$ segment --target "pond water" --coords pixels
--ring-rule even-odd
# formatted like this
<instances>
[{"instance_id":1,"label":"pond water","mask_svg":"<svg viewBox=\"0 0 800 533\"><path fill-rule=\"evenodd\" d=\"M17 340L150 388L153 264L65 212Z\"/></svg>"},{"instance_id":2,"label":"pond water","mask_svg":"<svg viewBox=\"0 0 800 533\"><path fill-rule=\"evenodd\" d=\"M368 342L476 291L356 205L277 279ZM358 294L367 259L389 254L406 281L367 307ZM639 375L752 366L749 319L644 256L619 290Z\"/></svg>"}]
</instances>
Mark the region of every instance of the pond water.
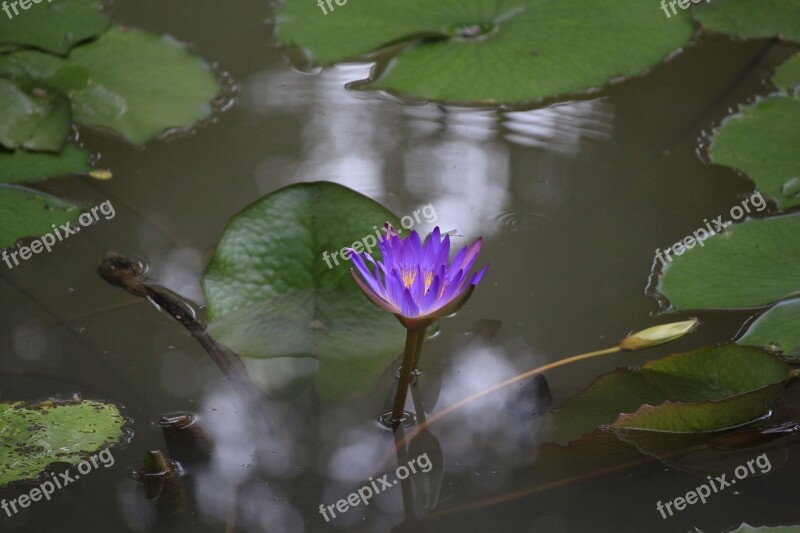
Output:
<instances>
[{"instance_id":1,"label":"pond water","mask_svg":"<svg viewBox=\"0 0 800 533\"><path fill-rule=\"evenodd\" d=\"M585 388L600 374L680 351L732 339L752 312L704 312L700 331L665 347L595 359L546 374L550 393L529 383L480 400L430 429L443 448L444 468L441 490L434 510L418 495L412 510L398 484L326 522L318 507L332 505L395 468L391 434L375 421L389 407L394 364L372 390L352 401L329 405L306 396L242 404L203 350L179 324L144 301L105 283L96 273L97 262L109 251L147 259L154 282L201 303L200 277L229 218L265 194L293 183L324 180L344 185L373 198L401 216L428 205L436 212L436 223L465 244L482 234L490 272L466 307L424 345L420 392L430 413L519 372L575 354L612 346L629 332L688 314L654 318L663 310L647 290L655 249L664 249L751 194L753 183L727 168L708 165L697 152L709 131L737 105L771 91L762 80L789 52L788 45L705 35L676 57L642 76L588 95L532 109L478 109L404 101L344 86L369 74L370 64L348 64L307 73L295 69L272 37L273 9L261 2L118 0L107 9L115 21L182 40L235 81L233 105L193 133L138 148L97 132L81 129L81 139L102 156L100 166L114 169L113 180L60 179L47 182L44 189L96 204L110 199L117 216L92 226L53 251L0 274L2 338L0 388L3 399L37 400L57 394L114 400L123 405L133 439L112 452L116 461L10 519L0 515L2 531L186 531L389 531L412 513L420 520L405 530L446 532L511 531L721 531L742 523L798 523L793 483L800 469L791 437L772 444L773 469L664 519L655 504L671 500L761 452L744 448L724 460L711 454L690 470L647 461L613 471L600 471L588 462L570 482L540 487L539 434L543 412ZM195 412L216 446L211 462L188 466L182 480L186 511L178 519L145 498L143 486L132 478L147 450L166 449L158 418L179 411ZM0 489L0 497L10 500L29 488ZM410 480L436 484L435 477L419 471Z\"/></svg>"}]
</instances>

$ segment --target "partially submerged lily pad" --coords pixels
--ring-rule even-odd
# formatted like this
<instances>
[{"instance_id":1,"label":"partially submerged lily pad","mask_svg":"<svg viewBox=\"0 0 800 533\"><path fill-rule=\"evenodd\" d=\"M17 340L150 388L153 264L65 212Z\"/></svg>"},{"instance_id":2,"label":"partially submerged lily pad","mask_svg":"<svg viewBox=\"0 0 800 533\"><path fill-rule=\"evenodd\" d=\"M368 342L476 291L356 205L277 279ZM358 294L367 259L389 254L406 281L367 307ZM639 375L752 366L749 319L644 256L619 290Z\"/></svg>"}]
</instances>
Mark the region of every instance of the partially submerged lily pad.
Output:
<instances>
[{"instance_id":1,"label":"partially submerged lily pad","mask_svg":"<svg viewBox=\"0 0 800 533\"><path fill-rule=\"evenodd\" d=\"M694 11L694 18L705 28L718 32L744 38L765 38L778 37L800 43L800 0L714 0L706 3Z\"/></svg>"},{"instance_id":2,"label":"partially submerged lily pad","mask_svg":"<svg viewBox=\"0 0 800 533\"><path fill-rule=\"evenodd\" d=\"M0 50L10 45L20 45L32 47L64 55L79 42L98 36L107 30L110 24L109 19L100 12L101 0L60 0L44 2L40 0L33 5L28 2L28 10L23 10L21 6L12 8L20 13L12 19L7 19L4 12L0 14Z\"/></svg>"},{"instance_id":3,"label":"partially submerged lily pad","mask_svg":"<svg viewBox=\"0 0 800 533\"><path fill-rule=\"evenodd\" d=\"M714 137L710 150L710 155L713 163L729 166L741 171L755 181L757 189L774 200L780 209L784 209L800 205L800 127L800 99L778 96L762 99L753 106L743 108L736 114L726 119Z\"/></svg>"},{"instance_id":4,"label":"partially submerged lily pad","mask_svg":"<svg viewBox=\"0 0 800 533\"><path fill-rule=\"evenodd\" d=\"M82 206L63 200L51 195L25 188L0 183L0 250L11 246L22 237L41 235L52 231L52 226L64 224L71 221L76 221L81 213Z\"/></svg>"},{"instance_id":5,"label":"partially submerged lily pad","mask_svg":"<svg viewBox=\"0 0 800 533\"><path fill-rule=\"evenodd\" d=\"M76 399L69 401L47 401L31 405L24 402L0 402L0 486L16 481L32 479L39 475L52 463L78 464L90 455L119 442L123 438L125 420L116 405L106 402Z\"/></svg>"},{"instance_id":6,"label":"partially submerged lily pad","mask_svg":"<svg viewBox=\"0 0 800 533\"><path fill-rule=\"evenodd\" d=\"M90 155L87 151L72 144L68 144L60 153L36 152L21 149L14 151L0 150L0 182L10 183L41 180L51 177L75 174L86 174L92 171L90 160Z\"/></svg>"},{"instance_id":7,"label":"partially submerged lily pad","mask_svg":"<svg viewBox=\"0 0 800 533\"><path fill-rule=\"evenodd\" d=\"M771 304L800 292L800 215L794 215L749 220L729 227L722 233L705 240L703 248L697 246L667 264L657 286L657 291L669 299L674 309L708 309L751 308Z\"/></svg>"},{"instance_id":8,"label":"partially submerged lily pad","mask_svg":"<svg viewBox=\"0 0 800 533\"><path fill-rule=\"evenodd\" d=\"M800 360L800 299L793 299L779 304L771 308L750 325L745 334L736 342L742 345L759 346L781 354L788 359Z\"/></svg>"},{"instance_id":9,"label":"partially submerged lily pad","mask_svg":"<svg viewBox=\"0 0 800 533\"><path fill-rule=\"evenodd\" d=\"M318 363L314 379L320 394L327 398L357 393L364 387L372 385L386 368L402 351L405 331L391 314L378 309L364 298L351 276L349 262L331 255L369 236L375 237L376 229L387 221L398 224L396 217L374 201L354 191L332 183L318 182L293 185L266 196L232 218L221 239L203 280L212 336L245 358L254 380L259 381L259 360L290 357L316 359Z\"/></svg>"},{"instance_id":10,"label":"partially submerged lily pad","mask_svg":"<svg viewBox=\"0 0 800 533\"><path fill-rule=\"evenodd\" d=\"M778 385L790 376L790 366L761 349L738 346L734 344L695 350L648 362L640 369L620 369L597 379L589 388L570 399L552 415L553 440L558 443L570 442L599 427L608 425L615 428L680 433L709 432L727 429L755 420L766 413L769 404L779 391Z\"/></svg>"},{"instance_id":11,"label":"partially submerged lily pad","mask_svg":"<svg viewBox=\"0 0 800 533\"><path fill-rule=\"evenodd\" d=\"M653 6L639 0L560 0L554 3L535 0L502 0L488 4L480 0L352 0L324 16L317 3L304 0L286 0L278 13L276 34L283 43L300 47L313 63L328 64L358 58L395 44L403 44L395 57L368 87L396 91L435 100L486 102L511 102L528 101L600 87L618 77L636 75L657 64L689 42L694 32L688 16L682 12L667 22L653 12Z\"/></svg>"}]
</instances>

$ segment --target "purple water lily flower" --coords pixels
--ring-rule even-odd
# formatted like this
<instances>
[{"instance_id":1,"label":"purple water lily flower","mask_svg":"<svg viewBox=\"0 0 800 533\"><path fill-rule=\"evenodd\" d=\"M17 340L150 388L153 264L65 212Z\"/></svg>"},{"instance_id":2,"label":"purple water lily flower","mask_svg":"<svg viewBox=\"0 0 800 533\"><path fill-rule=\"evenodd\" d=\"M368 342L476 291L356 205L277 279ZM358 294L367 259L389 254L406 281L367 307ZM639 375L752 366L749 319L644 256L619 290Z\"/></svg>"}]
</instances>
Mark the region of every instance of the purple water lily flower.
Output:
<instances>
[{"instance_id":1,"label":"purple water lily flower","mask_svg":"<svg viewBox=\"0 0 800 533\"><path fill-rule=\"evenodd\" d=\"M393 313L403 325L411 331L429 326L442 317L456 312L467 300L488 269L488 264L478 273L470 274L483 244L482 237L465 247L450 261L450 235L442 236L437 226L423 244L418 233L414 231L404 240L389 226L388 236L378 244L384 261L375 261L369 253L350 250L350 257L361 276L351 269L353 276L367 297L378 306ZM374 272L368 267L367 262L372 263Z\"/></svg>"}]
</instances>

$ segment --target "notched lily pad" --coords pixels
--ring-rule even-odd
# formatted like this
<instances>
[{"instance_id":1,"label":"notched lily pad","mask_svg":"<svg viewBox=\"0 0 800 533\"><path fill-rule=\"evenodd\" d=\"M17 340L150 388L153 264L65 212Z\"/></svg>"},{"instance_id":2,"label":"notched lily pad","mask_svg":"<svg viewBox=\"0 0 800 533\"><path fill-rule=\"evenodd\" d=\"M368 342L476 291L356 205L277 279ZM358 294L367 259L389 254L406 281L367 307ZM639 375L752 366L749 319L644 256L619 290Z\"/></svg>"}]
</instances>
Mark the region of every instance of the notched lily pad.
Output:
<instances>
[{"instance_id":1,"label":"notched lily pad","mask_svg":"<svg viewBox=\"0 0 800 533\"><path fill-rule=\"evenodd\" d=\"M0 486L16 481L32 479L39 475L52 463L78 464L89 455L119 443L124 435L125 419L115 404L98 401L76 399L69 401L47 401L31 405L24 402L0 402Z\"/></svg>"},{"instance_id":2,"label":"notched lily pad","mask_svg":"<svg viewBox=\"0 0 800 533\"><path fill-rule=\"evenodd\" d=\"M278 371L278 367L267 360L279 358L298 358L291 368L298 375L311 373L322 397L333 398L356 394L366 387L373 385L392 360L403 351L404 330L391 314L378 309L366 300L350 276L350 263L335 254L359 241L377 244L376 231L386 220L398 225L396 217L374 201L354 191L332 183L318 182L293 185L266 196L232 218L221 239L203 280L209 319L209 331L214 338L244 357L252 378L263 385L268 386L262 378ZM318 364L305 370L297 369L310 358Z\"/></svg>"},{"instance_id":3,"label":"notched lily pad","mask_svg":"<svg viewBox=\"0 0 800 533\"><path fill-rule=\"evenodd\" d=\"M312 62L328 64L362 57L393 44L402 44L400 51L369 87L416 95L427 99L486 103L531 101L599 87L616 78L636 75L659 63L690 41L694 31L687 14L681 13L668 21L653 11L653 6L639 0L561 0L554 2L535 0L501 0L489 3L478 0L351 0L325 16L317 3L304 0L286 0L278 13L276 34L283 43L300 47Z\"/></svg>"},{"instance_id":4,"label":"notched lily pad","mask_svg":"<svg viewBox=\"0 0 800 533\"><path fill-rule=\"evenodd\" d=\"M33 152L26 150L6 151L0 149L0 182L10 183L41 180L51 177L78 174L86 174L92 171L89 152L72 144L68 144L60 153Z\"/></svg>"},{"instance_id":5,"label":"notched lily pad","mask_svg":"<svg viewBox=\"0 0 800 533\"><path fill-rule=\"evenodd\" d=\"M3 111L3 116L0 120L0 145L12 150L19 148L57 152L61 150L66 141L72 120L69 100L61 93L53 93L41 88L28 89L0 77L0 107Z\"/></svg>"}]
</instances>

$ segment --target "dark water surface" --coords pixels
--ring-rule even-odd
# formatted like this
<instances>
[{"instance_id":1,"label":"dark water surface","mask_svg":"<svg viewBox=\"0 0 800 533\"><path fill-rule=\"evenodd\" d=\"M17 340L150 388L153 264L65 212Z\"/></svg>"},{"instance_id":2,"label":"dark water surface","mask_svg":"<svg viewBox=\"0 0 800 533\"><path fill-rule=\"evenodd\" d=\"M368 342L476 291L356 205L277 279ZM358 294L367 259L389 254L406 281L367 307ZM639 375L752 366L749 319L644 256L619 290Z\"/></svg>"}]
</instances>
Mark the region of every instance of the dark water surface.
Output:
<instances>
[{"instance_id":1,"label":"dark water surface","mask_svg":"<svg viewBox=\"0 0 800 533\"><path fill-rule=\"evenodd\" d=\"M781 45L707 36L645 76L545 108L509 111L403 104L376 94L347 91L343 85L366 76L370 65L352 64L307 74L294 70L271 36L272 9L260 2L117 0L108 9L115 21L154 32L167 32L228 73L237 85L236 105L192 134L138 149L96 132L81 131L82 139L115 174L111 181L54 180L45 188L94 205L110 198L118 214L11 271L0 269L0 393L3 399L34 400L76 392L122 403L134 437L128 446L114 449L115 465L99 470L10 519L0 514L0 531L141 531L220 532L234 519L238 531L388 531L404 519L399 485L326 523L317 507L332 504L396 465L382 462L392 438L374 422L386 405L391 371L366 398L340 405L318 405L306 398L242 407L203 350L174 320L98 278L95 268L107 250L147 259L156 282L200 302L199 278L229 217L264 195L293 182L329 180L362 192L402 215L431 203L444 230L457 230L465 242L483 234L491 271L459 316L443 321L440 335L426 344L423 359L428 411L436 411L477 390L534 366L611 345L629 332L661 321L659 304L645 292L656 248L665 248L752 193L752 183L726 168L707 165L695 153L704 136L734 107L770 91L763 80L790 50ZM408 531L466 532L521 531L720 531L742 523L796 523L797 438L780 442L783 463L664 521L655 502L672 500L701 484L706 477L651 463L525 496L526 480L536 480L535 457L541 418L520 407L520 387L477 402L431 432L442 442L446 469L439 505L433 513L417 502L416 515L429 518ZM181 519L163 519L131 476L147 450L165 448L158 417L169 411L196 411L218 446L212 462L183 477L188 512ZM750 313L703 313L700 331L667 347L597 359L547 374L554 407L612 369L732 338ZM489 343L463 333L483 319L502 324ZM0 490L0 497L14 498L31 487ZM756 451L744 449L740 460L753 459ZM711 457L707 470L723 473Z\"/></svg>"}]
</instances>

